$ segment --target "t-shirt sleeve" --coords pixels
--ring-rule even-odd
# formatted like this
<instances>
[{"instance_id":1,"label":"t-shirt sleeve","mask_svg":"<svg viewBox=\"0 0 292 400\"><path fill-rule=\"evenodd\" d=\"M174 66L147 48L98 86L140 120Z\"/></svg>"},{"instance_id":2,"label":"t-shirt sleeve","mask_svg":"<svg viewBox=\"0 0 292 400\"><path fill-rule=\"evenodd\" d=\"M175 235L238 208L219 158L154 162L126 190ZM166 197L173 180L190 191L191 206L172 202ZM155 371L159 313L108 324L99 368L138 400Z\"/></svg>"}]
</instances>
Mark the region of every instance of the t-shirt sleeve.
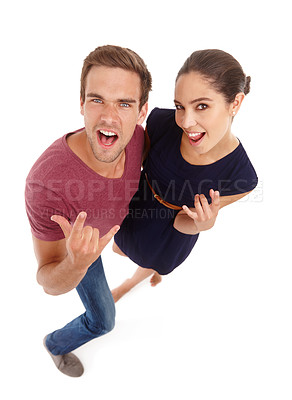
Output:
<instances>
[{"instance_id":1,"label":"t-shirt sleeve","mask_svg":"<svg viewBox=\"0 0 292 400\"><path fill-rule=\"evenodd\" d=\"M49 241L55 241L63 239L64 235L59 225L50 219L52 215L61 215L69 220L68 211L66 205L53 189L45 186L41 181L33 180L28 178L26 182L25 193L25 202L26 210L33 236L40 240Z\"/></svg>"}]
</instances>

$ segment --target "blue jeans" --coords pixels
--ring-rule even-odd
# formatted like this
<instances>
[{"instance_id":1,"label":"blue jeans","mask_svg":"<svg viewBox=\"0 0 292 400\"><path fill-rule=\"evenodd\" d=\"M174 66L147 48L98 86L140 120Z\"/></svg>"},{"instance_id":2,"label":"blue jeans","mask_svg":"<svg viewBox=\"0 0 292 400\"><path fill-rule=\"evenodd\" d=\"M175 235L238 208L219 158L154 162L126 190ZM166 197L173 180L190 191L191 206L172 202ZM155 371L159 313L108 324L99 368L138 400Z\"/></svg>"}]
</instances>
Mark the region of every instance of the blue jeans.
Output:
<instances>
[{"instance_id":1,"label":"blue jeans","mask_svg":"<svg viewBox=\"0 0 292 400\"><path fill-rule=\"evenodd\" d=\"M89 268L85 276L76 288L86 310L85 313L75 319L62 328L51 333L47 336L46 345L50 352L55 355L59 355L68 353L79 347L85 343L91 340L107 333L114 328L115 320L115 304L106 280L101 257L99 257Z\"/></svg>"}]
</instances>

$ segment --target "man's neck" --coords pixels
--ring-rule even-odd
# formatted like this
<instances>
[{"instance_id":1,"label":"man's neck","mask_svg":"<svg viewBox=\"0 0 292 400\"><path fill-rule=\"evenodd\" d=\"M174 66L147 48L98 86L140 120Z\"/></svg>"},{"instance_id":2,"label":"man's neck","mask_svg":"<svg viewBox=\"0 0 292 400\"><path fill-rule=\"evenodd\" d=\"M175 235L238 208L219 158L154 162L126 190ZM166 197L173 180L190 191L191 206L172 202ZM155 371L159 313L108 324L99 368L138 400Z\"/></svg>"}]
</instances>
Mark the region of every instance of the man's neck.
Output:
<instances>
[{"instance_id":1,"label":"man's neck","mask_svg":"<svg viewBox=\"0 0 292 400\"><path fill-rule=\"evenodd\" d=\"M67 137L67 143L70 149L90 168L95 172L104 177L112 179L116 179L121 178L124 172L125 160L125 149L115 161L108 163L100 161L95 158L88 141L87 136L84 130L83 131L75 133Z\"/></svg>"}]
</instances>

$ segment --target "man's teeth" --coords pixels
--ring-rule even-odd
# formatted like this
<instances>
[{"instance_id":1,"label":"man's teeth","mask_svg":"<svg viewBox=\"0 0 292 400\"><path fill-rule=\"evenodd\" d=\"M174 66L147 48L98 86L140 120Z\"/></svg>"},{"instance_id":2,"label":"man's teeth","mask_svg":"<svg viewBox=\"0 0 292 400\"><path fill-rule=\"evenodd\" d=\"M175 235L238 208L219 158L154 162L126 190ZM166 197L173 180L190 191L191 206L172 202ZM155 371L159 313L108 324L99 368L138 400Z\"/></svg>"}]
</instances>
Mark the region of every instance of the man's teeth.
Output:
<instances>
[{"instance_id":1,"label":"man's teeth","mask_svg":"<svg viewBox=\"0 0 292 400\"><path fill-rule=\"evenodd\" d=\"M116 136L116 133L108 131L100 130L101 133L106 136Z\"/></svg>"}]
</instances>

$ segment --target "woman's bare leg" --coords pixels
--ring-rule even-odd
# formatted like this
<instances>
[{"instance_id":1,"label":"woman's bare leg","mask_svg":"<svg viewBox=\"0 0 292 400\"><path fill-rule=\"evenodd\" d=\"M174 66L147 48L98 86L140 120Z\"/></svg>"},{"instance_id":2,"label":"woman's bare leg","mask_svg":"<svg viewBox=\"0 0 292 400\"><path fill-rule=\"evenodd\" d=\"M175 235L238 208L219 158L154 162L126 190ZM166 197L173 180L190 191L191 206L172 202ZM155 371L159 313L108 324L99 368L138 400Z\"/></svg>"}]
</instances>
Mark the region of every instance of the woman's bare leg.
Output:
<instances>
[{"instance_id":1,"label":"woman's bare leg","mask_svg":"<svg viewBox=\"0 0 292 400\"><path fill-rule=\"evenodd\" d=\"M134 274L131 278L126 280L118 287L112 290L112 294L115 302L116 302L138 284L144 280L148 277L152 275L150 282L152 287L156 286L162 279L160 275L154 270L140 267L138 267ZM125 255L118 247L114 242L113 251L121 255Z\"/></svg>"}]
</instances>

